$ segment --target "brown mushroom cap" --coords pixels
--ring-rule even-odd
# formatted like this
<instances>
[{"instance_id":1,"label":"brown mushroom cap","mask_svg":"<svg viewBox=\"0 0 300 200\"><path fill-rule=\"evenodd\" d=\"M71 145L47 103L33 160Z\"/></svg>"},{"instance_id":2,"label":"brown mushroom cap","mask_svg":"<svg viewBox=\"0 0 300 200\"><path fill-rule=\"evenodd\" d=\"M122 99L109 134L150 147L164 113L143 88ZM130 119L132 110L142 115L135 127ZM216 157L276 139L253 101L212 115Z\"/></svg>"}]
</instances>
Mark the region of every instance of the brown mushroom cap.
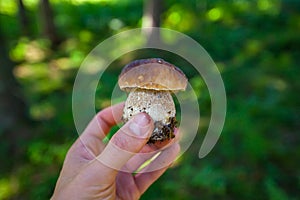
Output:
<instances>
[{"instance_id":1,"label":"brown mushroom cap","mask_svg":"<svg viewBox=\"0 0 300 200\"><path fill-rule=\"evenodd\" d=\"M185 90L187 85L187 79L184 73L178 68L162 59L158 58L147 59L137 60L130 63L124 67L119 77L118 81L119 85L122 90L128 90L136 88L158 90L163 90L174 91Z\"/></svg>"}]
</instances>

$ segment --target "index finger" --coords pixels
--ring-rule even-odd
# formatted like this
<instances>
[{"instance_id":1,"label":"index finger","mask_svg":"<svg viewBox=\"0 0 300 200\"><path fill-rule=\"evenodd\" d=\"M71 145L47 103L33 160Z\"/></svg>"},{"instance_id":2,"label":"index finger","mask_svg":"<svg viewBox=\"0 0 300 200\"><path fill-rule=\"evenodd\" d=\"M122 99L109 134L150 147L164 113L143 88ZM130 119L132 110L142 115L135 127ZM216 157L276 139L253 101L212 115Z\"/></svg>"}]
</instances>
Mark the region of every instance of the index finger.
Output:
<instances>
[{"instance_id":1,"label":"index finger","mask_svg":"<svg viewBox=\"0 0 300 200\"><path fill-rule=\"evenodd\" d=\"M102 141L109 132L112 126L116 125L117 123L121 122L122 115L124 106L124 102L106 108L101 111L93 118L79 138L86 148L96 154L95 157L99 152L99 145L102 145Z\"/></svg>"},{"instance_id":2,"label":"index finger","mask_svg":"<svg viewBox=\"0 0 300 200\"><path fill-rule=\"evenodd\" d=\"M95 117L93 118L84 131L81 136L82 138L87 137L91 137L95 139L98 139L103 140L107 134L110 130L112 126L116 125L117 123L121 122L121 119L123 111L124 106L124 102L117 104L110 107L108 107L97 113Z\"/></svg>"}]
</instances>

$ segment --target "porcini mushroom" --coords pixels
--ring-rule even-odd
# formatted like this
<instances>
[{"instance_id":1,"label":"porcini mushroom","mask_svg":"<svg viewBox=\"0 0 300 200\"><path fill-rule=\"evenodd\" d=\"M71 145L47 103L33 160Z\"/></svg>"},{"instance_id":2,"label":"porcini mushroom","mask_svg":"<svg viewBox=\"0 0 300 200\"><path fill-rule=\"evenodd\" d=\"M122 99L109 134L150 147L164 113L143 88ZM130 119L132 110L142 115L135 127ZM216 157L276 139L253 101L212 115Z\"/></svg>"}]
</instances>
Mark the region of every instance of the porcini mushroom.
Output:
<instances>
[{"instance_id":1,"label":"porcini mushroom","mask_svg":"<svg viewBox=\"0 0 300 200\"><path fill-rule=\"evenodd\" d=\"M151 116L154 122L154 129L148 143L154 143L157 141L162 141L170 139L174 137L174 130L176 123L175 113L176 115L175 105L171 93L186 89L187 83L187 79L184 73L178 68L160 58L152 58L148 59L137 60L130 63L124 67L119 77L118 83L121 89L129 93L125 105L123 113L123 121L126 122L133 116L141 112L146 112Z\"/></svg>"}]
</instances>

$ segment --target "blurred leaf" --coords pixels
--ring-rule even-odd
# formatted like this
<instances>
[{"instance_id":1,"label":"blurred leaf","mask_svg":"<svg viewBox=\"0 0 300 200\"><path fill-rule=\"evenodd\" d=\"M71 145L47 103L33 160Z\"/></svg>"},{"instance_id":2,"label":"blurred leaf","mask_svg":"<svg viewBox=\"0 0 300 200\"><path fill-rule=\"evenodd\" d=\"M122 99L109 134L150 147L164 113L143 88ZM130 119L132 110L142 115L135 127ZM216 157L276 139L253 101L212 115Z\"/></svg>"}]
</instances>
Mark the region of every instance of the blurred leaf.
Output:
<instances>
[{"instance_id":1,"label":"blurred leaf","mask_svg":"<svg viewBox=\"0 0 300 200\"><path fill-rule=\"evenodd\" d=\"M201 171L196 172L195 176L192 178L191 183L196 187L201 187L206 188L208 192L211 192L215 194L224 194L226 191L226 182L222 173L214 169L210 166L205 166L205 167L200 170Z\"/></svg>"},{"instance_id":2,"label":"blurred leaf","mask_svg":"<svg viewBox=\"0 0 300 200\"><path fill-rule=\"evenodd\" d=\"M270 179L269 179L265 181L265 184L269 198L269 199L276 200L286 200L290 199L281 188L278 187L275 182Z\"/></svg>"}]
</instances>

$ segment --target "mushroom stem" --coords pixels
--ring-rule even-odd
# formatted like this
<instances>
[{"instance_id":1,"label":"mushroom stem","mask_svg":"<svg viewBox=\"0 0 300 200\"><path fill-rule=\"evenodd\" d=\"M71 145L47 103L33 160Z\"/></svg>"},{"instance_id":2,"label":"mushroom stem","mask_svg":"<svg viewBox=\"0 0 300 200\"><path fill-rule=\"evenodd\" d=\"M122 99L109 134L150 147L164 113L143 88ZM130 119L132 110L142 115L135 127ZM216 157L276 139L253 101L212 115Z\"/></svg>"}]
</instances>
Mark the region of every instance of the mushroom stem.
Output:
<instances>
[{"instance_id":1,"label":"mushroom stem","mask_svg":"<svg viewBox=\"0 0 300 200\"><path fill-rule=\"evenodd\" d=\"M148 142L153 143L156 141L163 141L167 139L170 139L174 137L174 130L176 121L175 118L176 111L174 102L170 92L166 90L167 91L162 91L143 89L135 89L137 90L132 90L129 94L125 104L123 115L123 120L126 122L133 116L141 112L145 112L149 114L152 118L154 122L154 129L151 137Z\"/></svg>"}]
</instances>

